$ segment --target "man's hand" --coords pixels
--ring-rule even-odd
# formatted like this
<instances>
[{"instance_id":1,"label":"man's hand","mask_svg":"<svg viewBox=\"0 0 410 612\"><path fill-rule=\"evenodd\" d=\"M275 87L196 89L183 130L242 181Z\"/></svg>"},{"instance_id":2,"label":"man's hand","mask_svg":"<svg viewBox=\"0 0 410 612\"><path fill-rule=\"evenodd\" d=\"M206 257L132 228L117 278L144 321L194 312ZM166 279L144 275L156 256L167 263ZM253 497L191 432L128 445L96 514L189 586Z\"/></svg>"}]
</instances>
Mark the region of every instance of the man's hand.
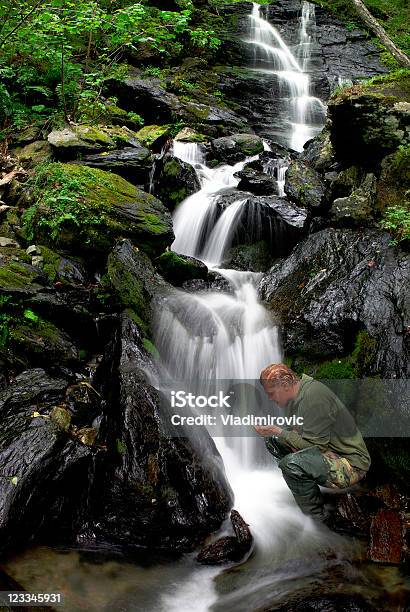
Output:
<instances>
[{"instance_id":1,"label":"man's hand","mask_svg":"<svg viewBox=\"0 0 410 612\"><path fill-rule=\"evenodd\" d=\"M279 436L282 432L282 428L281 428L277 426L255 426L254 428L257 433L264 437L273 436Z\"/></svg>"}]
</instances>

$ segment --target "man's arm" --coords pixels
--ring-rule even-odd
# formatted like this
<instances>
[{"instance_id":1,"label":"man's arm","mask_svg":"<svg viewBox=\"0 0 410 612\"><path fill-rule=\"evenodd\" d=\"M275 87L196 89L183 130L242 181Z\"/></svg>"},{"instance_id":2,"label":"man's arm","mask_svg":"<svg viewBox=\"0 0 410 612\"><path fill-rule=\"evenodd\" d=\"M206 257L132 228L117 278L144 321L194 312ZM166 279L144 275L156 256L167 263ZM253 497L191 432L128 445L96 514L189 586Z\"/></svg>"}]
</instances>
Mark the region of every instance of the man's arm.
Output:
<instances>
[{"instance_id":1,"label":"man's arm","mask_svg":"<svg viewBox=\"0 0 410 612\"><path fill-rule=\"evenodd\" d=\"M329 402L328 398L310 397L307 395L299 409L299 416L303 417L303 428L301 434L293 431L282 430L278 437L296 449L301 450L313 446L317 446L322 450L327 450L331 432L335 419L336 408Z\"/></svg>"}]
</instances>

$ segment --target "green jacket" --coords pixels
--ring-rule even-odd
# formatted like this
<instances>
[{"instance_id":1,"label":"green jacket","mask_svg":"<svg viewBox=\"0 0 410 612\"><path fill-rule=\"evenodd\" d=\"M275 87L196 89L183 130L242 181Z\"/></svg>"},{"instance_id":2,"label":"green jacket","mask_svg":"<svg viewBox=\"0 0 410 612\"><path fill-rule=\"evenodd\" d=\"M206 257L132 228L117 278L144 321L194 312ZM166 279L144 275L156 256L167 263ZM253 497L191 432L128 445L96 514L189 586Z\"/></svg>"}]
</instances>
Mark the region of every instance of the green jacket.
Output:
<instances>
[{"instance_id":1,"label":"green jacket","mask_svg":"<svg viewBox=\"0 0 410 612\"><path fill-rule=\"evenodd\" d=\"M318 446L321 451L330 450L347 459L352 466L367 471L371 462L369 453L361 434L356 425L352 416L338 397L325 385L309 376L303 374L301 378L301 384L298 395L295 399L290 401L287 405L288 416L294 415L303 418L303 425L300 432L284 429L279 437L294 448L300 450L313 446Z\"/></svg>"}]
</instances>

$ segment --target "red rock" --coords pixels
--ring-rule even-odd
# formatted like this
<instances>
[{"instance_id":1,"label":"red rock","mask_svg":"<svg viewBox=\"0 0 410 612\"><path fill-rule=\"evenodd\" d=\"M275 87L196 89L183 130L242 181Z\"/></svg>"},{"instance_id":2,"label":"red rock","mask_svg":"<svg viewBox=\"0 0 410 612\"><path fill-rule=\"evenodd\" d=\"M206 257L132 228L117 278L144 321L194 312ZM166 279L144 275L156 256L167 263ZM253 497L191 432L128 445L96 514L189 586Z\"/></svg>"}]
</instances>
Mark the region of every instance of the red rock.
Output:
<instances>
[{"instance_id":1,"label":"red rock","mask_svg":"<svg viewBox=\"0 0 410 612\"><path fill-rule=\"evenodd\" d=\"M369 558L373 561L383 563L399 564L401 560L404 543L403 524L402 515L394 510L384 509L380 509L372 519L370 531Z\"/></svg>"}]
</instances>

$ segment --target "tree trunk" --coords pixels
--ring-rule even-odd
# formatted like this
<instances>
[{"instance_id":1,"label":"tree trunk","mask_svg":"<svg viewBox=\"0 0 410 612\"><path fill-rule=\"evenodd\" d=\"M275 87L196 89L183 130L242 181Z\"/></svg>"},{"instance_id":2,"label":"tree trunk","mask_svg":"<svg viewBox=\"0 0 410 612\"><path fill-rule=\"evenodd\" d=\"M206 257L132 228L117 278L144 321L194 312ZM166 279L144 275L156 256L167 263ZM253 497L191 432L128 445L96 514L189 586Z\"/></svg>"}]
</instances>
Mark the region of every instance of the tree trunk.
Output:
<instances>
[{"instance_id":1,"label":"tree trunk","mask_svg":"<svg viewBox=\"0 0 410 612\"><path fill-rule=\"evenodd\" d=\"M410 68L410 58L404 52L399 49L389 37L383 27L379 23L371 14L361 0L351 0L352 3L356 11L362 20L368 27L380 40L400 65L405 68Z\"/></svg>"}]
</instances>

